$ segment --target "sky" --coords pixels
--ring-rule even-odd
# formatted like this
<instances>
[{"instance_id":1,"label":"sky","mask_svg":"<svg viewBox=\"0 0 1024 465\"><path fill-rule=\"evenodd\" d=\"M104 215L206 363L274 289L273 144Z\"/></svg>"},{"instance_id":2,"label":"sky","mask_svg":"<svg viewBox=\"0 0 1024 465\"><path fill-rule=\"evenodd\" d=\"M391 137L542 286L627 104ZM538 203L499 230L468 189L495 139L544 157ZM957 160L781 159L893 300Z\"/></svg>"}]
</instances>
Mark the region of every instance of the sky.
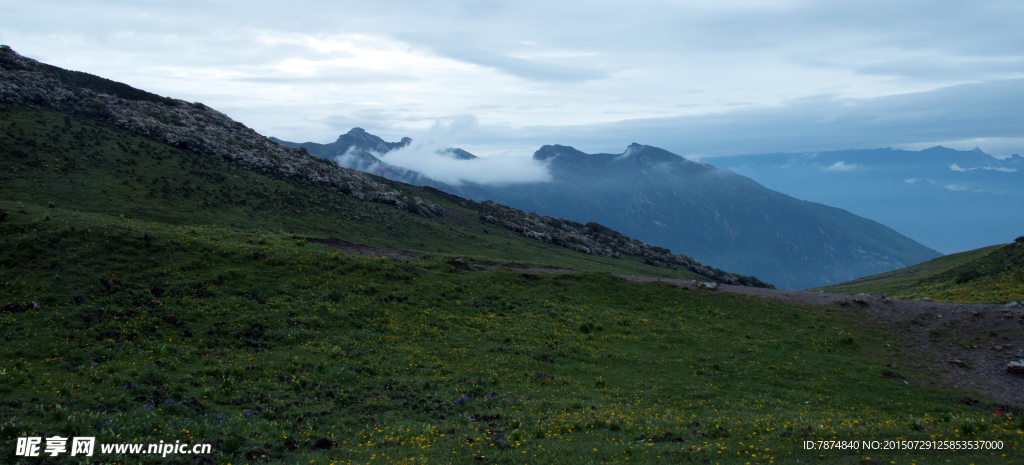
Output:
<instances>
[{"instance_id":1,"label":"sky","mask_svg":"<svg viewBox=\"0 0 1024 465\"><path fill-rule=\"evenodd\" d=\"M1 0L0 42L27 56L65 68L93 73L162 95L206 103L266 135L298 142L330 142L357 125L388 140L430 138L439 123L473 120L445 140L483 157L525 157L544 144L571 145L586 152L620 153L632 142L657 146L687 157L885 147L919 149L939 145L961 149L978 147L1000 158L1024 151L1024 27L1024 2L1016 1L720 1L407 1L103 1Z\"/></svg>"}]
</instances>

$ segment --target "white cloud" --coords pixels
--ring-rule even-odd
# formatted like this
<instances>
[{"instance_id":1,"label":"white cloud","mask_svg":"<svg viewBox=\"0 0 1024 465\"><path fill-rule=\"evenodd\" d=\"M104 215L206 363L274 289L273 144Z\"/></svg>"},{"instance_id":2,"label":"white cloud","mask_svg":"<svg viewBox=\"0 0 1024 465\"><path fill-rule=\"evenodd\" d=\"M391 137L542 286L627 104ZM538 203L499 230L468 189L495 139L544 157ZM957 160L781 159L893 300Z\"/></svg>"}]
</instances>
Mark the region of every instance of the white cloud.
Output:
<instances>
[{"instance_id":1,"label":"white cloud","mask_svg":"<svg viewBox=\"0 0 1024 465\"><path fill-rule=\"evenodd\" d=\"M966 113L946 94L918 105L887 107L898 96L927 93L966 83L987 84L1024 77L1020 2L931 0L843 2L807 2L614 0L603 2L525 0L514 2L380 0L375 2L252 1L88 2L0 0L5 15L0 40L21 53L59 66L94 73L163 95L207 103L261 132L290 140L330 140L354 125L393 140L426 129L440 116L474 112L481 122L479 152L571 142L565 139L591 130L578 139L586 151L609 151L635 140L679 153L748 153L768 150L807 151L920 143L926 141L987 139L1000 148L984 150L997 155L1024 153L1024 132L988 124L992 118L1019 123L1022 109L1011 99ZM697 137L672 140L680 126L659 126L657 121L690 118L729 123L719 127L697 124ZM362 118L369 110L382 116L368 123ZM928 125L937 128L924 134L913 132ZM841 130L816 133L823 125ZM781 124L792 124L792 130L777 132ZM593 131L608 140L596 142Z\"/></svg>"},{"instance_id":2,"label":"white cloud","mask_svg":"<svg viewBox=\"0 0 1024 465\"><path fill-rule=\"evenodd\" d=\"M958 164L953 163L950 167L953 171L962 172L967 172L977 170L997 171L1010 173L1017 172L1017 169L1013 168L1000 167L996 167L986 166L982 167L962 168Z\"/></svg>"},{"instance_id":3,"label":"white cloud","mask_svg":"<svg viewBox=\"0 0 1024 465\"><path fill-rule=\"evenodd\" d=\"M847 165L844 161L839 161L830 166L824 169L828 171L847 172L856 170L860 168L860 166L855 164L851 164Z\"/></svg>"},{"instance_id":4,"label":"white cloud","mask_svg":"<svg viewBox=\"0 0 1024 465\"><path fill-rule=\"evenodd\" d=\"M922 180L923 179L917 178L908 178L910 179L905 179L904 182L908 184L913 184L918 182Z\"/></svg>"},{"instance_id":5,"label":"white cloud","mask_svg":"<svg viewBox=\"0 0 1024 465\"><path fill-rule=\"evenodd\" d=\"M446 149L453 146L454 139L461 133L472 131L478 124L477 119L469 114L436 121L422 141L414 141L409 145L377 156L383 161L389 164L416 171L436 180L452 185L461 185L467 182L482 184L508 184L549 181L550 177L546 165L528 157L501 155L494 155L466 160L458 159L446 153Z\"/></svg>"}]
</instances>

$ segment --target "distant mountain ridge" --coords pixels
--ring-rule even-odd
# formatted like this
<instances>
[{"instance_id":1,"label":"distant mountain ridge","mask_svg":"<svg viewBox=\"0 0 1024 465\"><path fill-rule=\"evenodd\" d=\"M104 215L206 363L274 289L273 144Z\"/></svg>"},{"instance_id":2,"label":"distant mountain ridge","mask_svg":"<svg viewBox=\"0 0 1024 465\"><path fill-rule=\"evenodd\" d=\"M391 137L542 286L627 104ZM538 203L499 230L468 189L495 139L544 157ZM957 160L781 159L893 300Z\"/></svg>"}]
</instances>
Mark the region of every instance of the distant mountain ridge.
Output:
<instances>
[{"instance_id":1,"label":"distant mountain ridge","mask_svg":"<svg viewBox=\"0 0 1024 465\"><path fill-rule=\"evenodd\" d=\"M377 165L370 172L408 183L426 185L478 201L489 200L539 214L600 223L625 234L720 267L738 270L785 288L806 288L841 282L914 264L942 255L880 224L833 207L802 201L766 188L749 178L705 163L692 161L657 147L632 143L620 154L588 154L569 146L546 145L537 150L532 159L546 164L552 176L552 182L491 185L468 183L455 187L425 178L419 173ZM336 157L337 161L358 169L351 157ZM367 143L365 150L383 146Z\"/></svg>"}]
</instances>

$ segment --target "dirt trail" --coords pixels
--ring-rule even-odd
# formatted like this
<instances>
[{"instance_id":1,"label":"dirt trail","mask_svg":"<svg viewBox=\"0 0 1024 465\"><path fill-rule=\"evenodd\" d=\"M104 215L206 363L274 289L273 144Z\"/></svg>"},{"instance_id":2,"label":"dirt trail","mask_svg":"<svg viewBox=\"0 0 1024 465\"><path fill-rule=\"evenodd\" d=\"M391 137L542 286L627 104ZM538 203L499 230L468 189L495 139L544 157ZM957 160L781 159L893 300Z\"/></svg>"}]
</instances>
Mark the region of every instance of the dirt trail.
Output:
<instances>
[{"instance_id":1,"label":"dirt trail","mask_svg":"<svg viewBox=\"0 0 1024 465\"><path fill-rule=\"evenodd\" d=\"M950 386L973 391L1000 402L1024 406L1024 376L1007 373L1005 369L1007 362L1024 358L1024 308L1000 305L970 304L891 299L880 296L837 294L720 285L713 292L728 292L830 307L833 312L851 312L864 317L892 336L891 346L906 351L907 356L900 358L900 363L916 368L940 381L938 385ZM650 277L620 276L626 279L641 282L666 282L693 289L701 289L692 281ZM929 380L908 380L911 384L936 385Z\"/></svg>"}]
</instances>

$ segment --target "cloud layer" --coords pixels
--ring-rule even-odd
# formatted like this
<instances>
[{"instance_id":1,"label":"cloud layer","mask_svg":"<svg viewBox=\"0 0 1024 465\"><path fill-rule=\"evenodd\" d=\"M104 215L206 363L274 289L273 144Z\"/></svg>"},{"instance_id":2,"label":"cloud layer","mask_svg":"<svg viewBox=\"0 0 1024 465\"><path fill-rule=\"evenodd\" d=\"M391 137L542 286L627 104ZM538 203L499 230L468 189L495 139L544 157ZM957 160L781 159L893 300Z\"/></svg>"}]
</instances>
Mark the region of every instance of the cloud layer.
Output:
<instances>
[{"instance_id":1,"label":"cloud layer","mask_svg":"<svg viewBox=\"0 0 1024 465\"><path fill-rule=\"evenodd\" d=\"M511 184L533 182L544 182L551 179L546 165L530 158L497 154L486 158L458 159L447 150L452 147L454 141L461 133L474 131L478 124L477 118L467 115L455 117L436 121L420 141L415 140L407 146L382 154L375 154L379 159L386 163L418 172L435 180L459 187L467 182L478 184ZM339 160L339 165L352 166L343 160Z\"/></svg>"},{"instance_id":2,"label":"cloud layer","mask_svg":"<svg viewBox=\"0 0 1024 465\"><path fill-rule=\"evenodd\" d=\"M1023 5L1019 2L930 0L842 2L661 1L557 2L527 0L503 4L470 0L347 2L280 2L225 0L216 2L0 1L7 20L0 30L0 40L19 52L56 65L101 75L164 95L207 103L265 134L289 140L329 141L356 125L389 139L427 134L435 120L471 113L480 121L479 128L453 141L475 152L526 156L543 143L573 144L589 152L617 151L632 141L661 146L685 155L817 150L868 146L978 145L999 156L1024 151L1024 128L1019 91L1024 73Z\"/></svg>"}]
</instances>

